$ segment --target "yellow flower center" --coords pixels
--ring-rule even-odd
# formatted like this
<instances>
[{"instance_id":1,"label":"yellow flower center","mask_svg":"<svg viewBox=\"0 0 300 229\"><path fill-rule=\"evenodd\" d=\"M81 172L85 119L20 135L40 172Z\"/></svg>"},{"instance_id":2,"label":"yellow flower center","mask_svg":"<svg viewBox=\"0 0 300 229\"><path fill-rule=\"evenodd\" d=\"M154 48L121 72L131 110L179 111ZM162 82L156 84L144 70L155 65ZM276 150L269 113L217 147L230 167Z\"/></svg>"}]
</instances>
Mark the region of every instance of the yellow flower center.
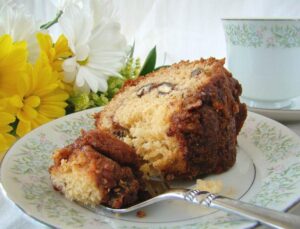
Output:
<instances>
[{"instance_id":1,"label":"yellow flower center","mask_svg":"<svg viewBox=\"0 0 300 229\"><path fill-rule=\"evenodd\" d=\"M88 58L84 59L86 60L81 61L77 61L78 64L82 66L87 64L88 62Z\"/></svg>"}]
</instances>

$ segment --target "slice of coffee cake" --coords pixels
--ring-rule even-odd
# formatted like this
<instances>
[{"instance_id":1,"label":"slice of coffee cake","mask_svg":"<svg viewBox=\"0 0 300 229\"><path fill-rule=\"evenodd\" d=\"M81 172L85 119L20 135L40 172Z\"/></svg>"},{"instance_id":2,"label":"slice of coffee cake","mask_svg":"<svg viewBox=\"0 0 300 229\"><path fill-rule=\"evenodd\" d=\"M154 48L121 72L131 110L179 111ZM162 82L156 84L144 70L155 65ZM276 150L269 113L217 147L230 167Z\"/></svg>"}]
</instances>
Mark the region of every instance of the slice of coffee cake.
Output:
<instances>
[{"instance_id":1,"label":"slice of coffee cake","mask_svg":"<svg viewBox=\"0 0 300 229\"><path fill-rule=\"evenodd\" d=\"M96 129L85 132L72 144L55 152L53 156L54 164L49 170L54 188L60 191L68 198L87 205L97 205L102 204L115 208L123 207L136 203L148 194L145 179L158 176L170 180L182 178L187 178L191 179L199 175L224 172L235 164L236 154L237 136L247 115L246 105L240 103L241 86L223 66L224 61L210 58L192 62L183 61L140 78L128 82L104 109L96 115Z\"/></svg>"},{"instance_id":2,"label":"slice of coffee cake","mask_svg":"<svg viewBox=\"0 0 300 229\"><path fill-rule=\"evenodd\" d=\"M236 157L237 136L243 124L247 113L245 104L240 103L241 86L223 66L224 61L211 58L192 62L184 61L166 68L161 69L146 76L128 82L104 109L96 117L96 125L98 129L109 132L134 148L137 154L143 161L140 169L146 176L163 176L169 180L182 177L192 178L202 174L219 173L228 169L234 164Z\"/></svg>"}]
</instances>

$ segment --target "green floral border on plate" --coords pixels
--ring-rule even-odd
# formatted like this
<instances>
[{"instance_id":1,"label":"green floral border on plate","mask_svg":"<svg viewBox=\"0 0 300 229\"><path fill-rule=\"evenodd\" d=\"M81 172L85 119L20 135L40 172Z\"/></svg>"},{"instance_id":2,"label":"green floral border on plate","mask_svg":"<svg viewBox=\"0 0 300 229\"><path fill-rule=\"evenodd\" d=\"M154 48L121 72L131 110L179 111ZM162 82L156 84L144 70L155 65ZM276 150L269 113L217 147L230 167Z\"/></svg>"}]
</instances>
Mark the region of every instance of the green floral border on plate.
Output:
<instances>
[{"instance_id":1,"label":"green floral border on plate","mask_svg":"<svg viewBox=\"0 0 300 229\"><path fill-rule=\"evenodd\" d=\"M21 207L26 212L40 220L50 224L52 219L58 224L52 223L56 226L71 228L97 228L99 225L107 227L112 221L117 228L153 228L153 225L137 224L132 225L130 222L123 222L122 220L106 218L102 215L97 215L86 210L67 200L61 202L61 197L59 193L55 192L52 187L47 170L51 163L51 155L54 150L61 146L56 145L52 139L47 136L48 128L39 128L27 137L26 141L20 142L21 150L16 150L12 149L4 159L1 172L3 185L9 197ZM264 179L256 193L250 200L251 203L267 207L279 209L285 209L298 200L300 188L300 142L298 137L287 129L274 121L268 119L250 112L241 133L240 132L239 141L249 141L254 149L260 151L262 159L266 162L264 170ZM96 110L93 109L65 117L59 122L47 125L61 139L67 144L71 143L79 134L81 129L91 129L94 125L94 121L92 115ZM254 224L228 214L219 212L209 219L209 217L193 222L186 222L177 226L165 224L157 225L154 228L241 228L253 226ZM13 187L18 187L18 193L22 197L17 197L11 191Z\"/></svg>"}]
</instances>

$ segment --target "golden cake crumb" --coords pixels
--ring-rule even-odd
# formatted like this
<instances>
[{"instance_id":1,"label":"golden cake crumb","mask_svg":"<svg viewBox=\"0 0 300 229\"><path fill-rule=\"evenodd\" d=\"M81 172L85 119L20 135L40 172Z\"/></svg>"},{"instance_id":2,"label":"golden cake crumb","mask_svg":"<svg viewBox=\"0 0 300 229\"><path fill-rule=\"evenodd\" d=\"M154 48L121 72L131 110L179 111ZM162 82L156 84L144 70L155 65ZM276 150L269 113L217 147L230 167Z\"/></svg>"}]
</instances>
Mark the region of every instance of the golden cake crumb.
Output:
<instances>
[{"instance_id":1,"label":"golden cake crumb","mask_svg":"<svg viewBox=\"0 0 300 229\"><path fill-rule=\"evenodd\" d=\"M223 182L220 180L207 180L197 179L196 184L195 190L196 189L198 189L202 191L207 191L213 193L220 193L222 191L223 187Z\"/></svg>"},{"instance_id":2,"label":"golden cake crumb","mask_svg":"<svg viewBox=\"0 0 300 229\"><path fill-rule=\"evenodd\" d=\"M146 215L145 211L141 210L139 210L138 212L137 210L136 216L140 218L144 218Z\"/></svg>"}]
</instances>

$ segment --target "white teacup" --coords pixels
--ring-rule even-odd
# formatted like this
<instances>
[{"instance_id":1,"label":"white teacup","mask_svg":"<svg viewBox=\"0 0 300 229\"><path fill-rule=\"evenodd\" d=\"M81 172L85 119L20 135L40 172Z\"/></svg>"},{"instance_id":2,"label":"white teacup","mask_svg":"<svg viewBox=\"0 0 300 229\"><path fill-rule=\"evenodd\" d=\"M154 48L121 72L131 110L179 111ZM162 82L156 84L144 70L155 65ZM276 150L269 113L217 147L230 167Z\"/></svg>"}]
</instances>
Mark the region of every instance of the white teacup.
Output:
<instances>
[{"instance_id":1,"label":"white teacup","mask_svg":"<svg viewBox=\"0 0 300 229\"><path fill-rule=\"evenodd\" d=\"M291 99L300 95L300 20L286 19L223 19L223 26L225 33L227 49L227 61L229 69L242 85L243 89L242 98L249 106L261 108L282 108L290 105Z\"/></svg>"}]
</instances>

